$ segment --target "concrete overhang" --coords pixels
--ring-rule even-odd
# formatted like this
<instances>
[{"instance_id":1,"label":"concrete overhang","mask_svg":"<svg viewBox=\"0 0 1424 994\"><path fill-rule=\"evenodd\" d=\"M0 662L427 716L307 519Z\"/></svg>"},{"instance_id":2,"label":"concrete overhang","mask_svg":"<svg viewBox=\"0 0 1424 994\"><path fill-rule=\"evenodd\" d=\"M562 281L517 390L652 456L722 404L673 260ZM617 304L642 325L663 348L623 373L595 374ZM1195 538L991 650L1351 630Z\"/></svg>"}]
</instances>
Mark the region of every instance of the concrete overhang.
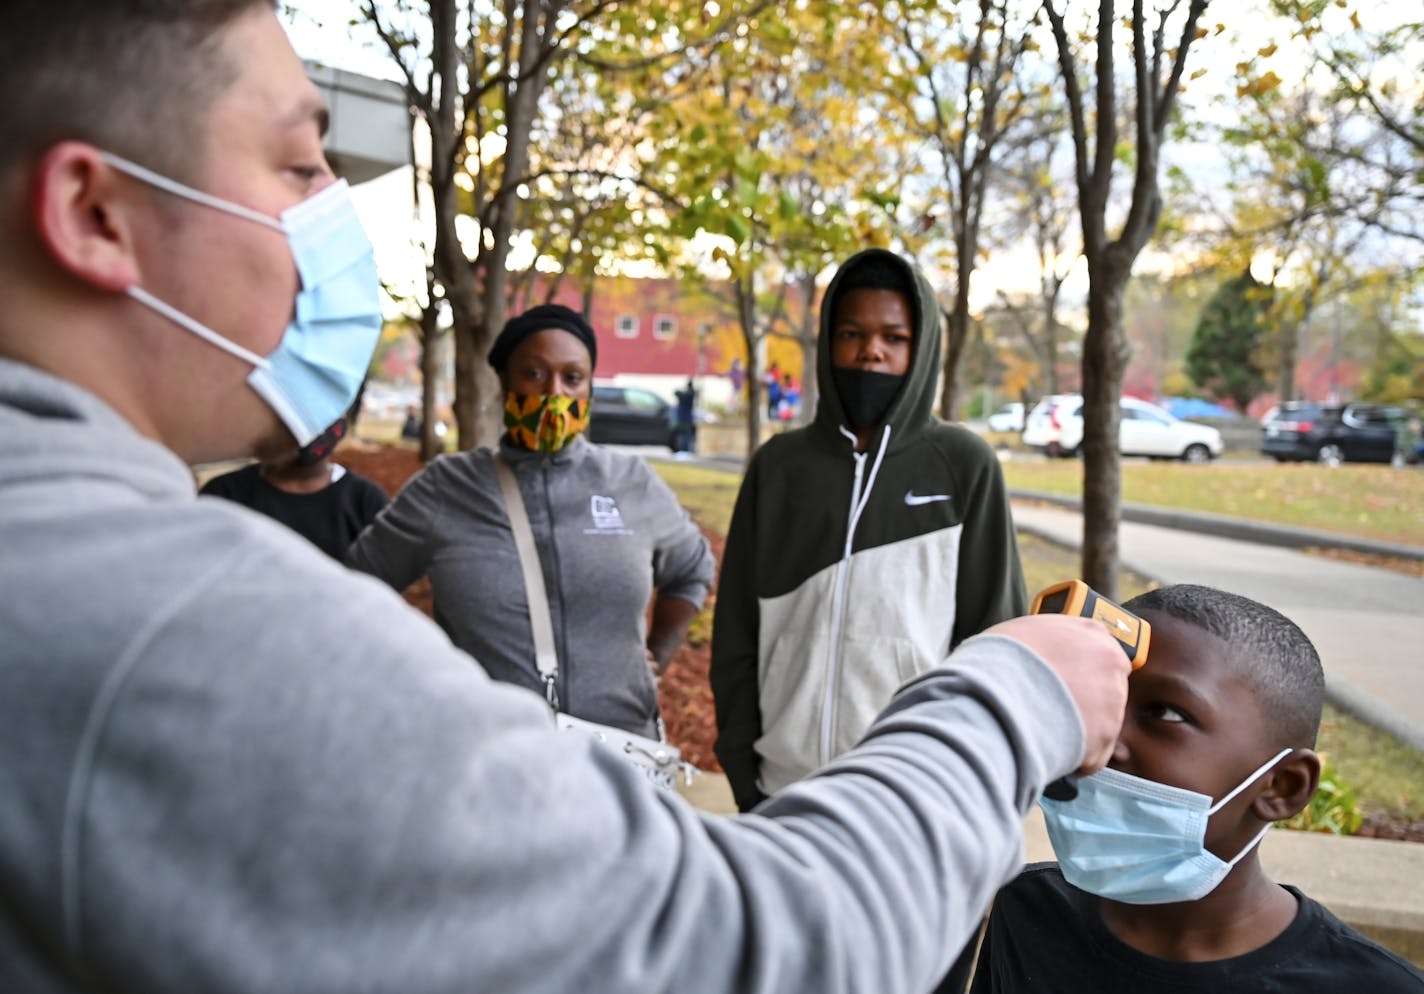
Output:
<instances>
[{"instance_id":1,"label":"concrete overhang","mask_svg":"<svg viewBox=\"0 0 1424 994\"><path fill-rule=\"evenodd\" d=\"M335 172L354 186L410 164L411 144L411 120L403 88L396 82L377 79L308 61L304 63L308 76L322 93L330 114L330 123L325 142L326 153Z\"/></svg>"}]
</instances>

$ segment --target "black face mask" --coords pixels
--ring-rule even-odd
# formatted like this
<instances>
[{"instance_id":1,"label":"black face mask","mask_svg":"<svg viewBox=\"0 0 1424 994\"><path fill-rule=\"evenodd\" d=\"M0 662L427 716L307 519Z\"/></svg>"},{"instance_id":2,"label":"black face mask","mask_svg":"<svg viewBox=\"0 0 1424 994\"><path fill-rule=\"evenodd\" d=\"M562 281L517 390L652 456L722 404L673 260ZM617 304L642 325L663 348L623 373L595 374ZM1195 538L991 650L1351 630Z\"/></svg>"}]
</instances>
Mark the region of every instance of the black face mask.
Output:
<instances>
[{"instance_id":1,"label":"black face mask","mask_svg":"<svg viewBox=\"0 0 1424 994\"><path fill-rule=\"evenodd\" d=\"M832 379L840 399L850 427L855 430L863 430L875 427L881 422L904 382L906 376L832 366Z\"/></svg>"},{"instance_id":2,"label":"black face mask","mask_svg":"<svg viewBox=\"0 0 1424 994\"><path fill-rule=\"evenodd\" d=\"M330 456L336 446L347 434L347 419L343 417L299 450L294 460L297 466L310 466Z\"/></svg>"}]
</instances>

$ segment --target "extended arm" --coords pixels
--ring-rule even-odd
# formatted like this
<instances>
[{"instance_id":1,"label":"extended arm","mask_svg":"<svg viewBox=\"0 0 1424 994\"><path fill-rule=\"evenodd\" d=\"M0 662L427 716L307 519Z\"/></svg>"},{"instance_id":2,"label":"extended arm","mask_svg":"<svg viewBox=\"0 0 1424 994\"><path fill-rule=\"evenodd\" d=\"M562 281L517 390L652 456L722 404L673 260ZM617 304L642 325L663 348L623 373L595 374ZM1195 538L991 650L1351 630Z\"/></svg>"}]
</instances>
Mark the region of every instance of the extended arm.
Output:
<instances>
[{"instance_id":1,"label":"extended arm","mask_svg":"<svg viewBox=\"0 0 1424 994\"><path fill-rule=\"evenodd\" d=\"M490 681L428 624L375 586L329 576L287 605L315 621L297 647L286 630L258 628L243 667L193 667L188 647L203 625L193 613L178 614L105 714L98 754L86 774L74 900L71 958L95 982L121 989L188 991L198 976L208 992L264 989L276 978L300 977L305 991L653 991L711 994L792 990L914 992L929 989L971 932L995 890L1020 863L1020 817L1045 783L1078 765L1085 742L1071 696L1046 665L1020 643L1000 636L976 640L944 668L905 688L859 748L743 819L703 818L589 739L557 733L537 695ZM173 781L186 784L180 805L162 792ZM183 957L154 957L152 948L184 949ZM199 914L191 896L197 886L206 894Z\"/></svg>"},{"instance_id":2,"label":"extended arm","mask_svg":"<svg viewBox=\"0 0 1424 994\"><path fill-rule=\"evenodd\" d=\"M659 594L655 599L647 647L655 667L656 675L661 676L666 670L676 652L683 642L691 624L700 607L690 601L678 596L667 596Z\"/></svg>"},{"instance_id":3,"label":"extended arm","mask_svg":"<svg viewBox=\"0 0 1424 994\"><path fill-rule=\"evenodd\" d=\"M408 481L394 500L387 505L354 541L345 556L346 566L379 578L399 592L426 573L432 552L433 529L440 513L440 488L437 481L441 469L438 459Z\"/></svg>"}]
</instances>

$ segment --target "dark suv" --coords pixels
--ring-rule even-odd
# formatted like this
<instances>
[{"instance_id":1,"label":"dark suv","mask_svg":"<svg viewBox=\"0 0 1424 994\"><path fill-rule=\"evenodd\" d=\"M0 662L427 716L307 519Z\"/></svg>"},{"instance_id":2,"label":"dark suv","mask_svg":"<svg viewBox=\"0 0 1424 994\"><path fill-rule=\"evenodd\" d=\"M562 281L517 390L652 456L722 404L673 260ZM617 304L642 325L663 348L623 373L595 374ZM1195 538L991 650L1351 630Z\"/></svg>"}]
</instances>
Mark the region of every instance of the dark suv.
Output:
<instances>
[{"instance_id":1,"label":"dark suv","mask_svg":"<svg viewBox=\"0 0 1424 994\"><path fill-rule=\"evenodd\" d=\"M639 388L594 384L588 431L589 440L598 443L671 446L673 442L671 423L672 408L668 402L650 391Z\"/></svg>"},{"instance_id":2,"label":"dark suv","mask_svg":"<svg viewBox=\"0 0 1424 994\"><path fill-rule=\"evenodd\" d=\"M1390 462L1394 453L1398 424L1408 418L1408 413L1400 408L1360 403L1328 405L1309 401L1283 403L1264 419L1261 451L1279 462L1313 460L1332 465L1347 461L1358 462Z\"/></svg>"}]
</instances>

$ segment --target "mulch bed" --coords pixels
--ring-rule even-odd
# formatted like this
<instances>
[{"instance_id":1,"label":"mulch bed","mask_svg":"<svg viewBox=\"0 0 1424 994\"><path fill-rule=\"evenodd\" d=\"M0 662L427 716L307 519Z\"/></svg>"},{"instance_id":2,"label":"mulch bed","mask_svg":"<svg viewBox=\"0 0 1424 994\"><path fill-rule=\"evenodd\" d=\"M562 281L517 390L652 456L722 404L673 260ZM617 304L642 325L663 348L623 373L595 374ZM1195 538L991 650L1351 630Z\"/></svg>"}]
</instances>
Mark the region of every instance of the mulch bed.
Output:
<instances>
[{"instance_id":1,"label":"mulch bed","mask_svg":"<svg viewBox=\"0 0 1424 994\"><path fill-rule=\"evenodd\" d=\"M709 682L710 646L704 639L683 644L659 683L660 704L669 740L681 749L685 760L704 770L721 772L712 750L716 735L714 706ZM379 445L352 440L343 444L334 458L351 471L372 480L393 497L407 479L423 467L415 449L399 446ZM423 578L404 592L405 600L428 615L433 616L433 602L429 579ZM719 564L722 556L724 538L704 528L703 532ZM710 594L706 610L710 611L713 598Z\"/></svg>"},{"instance_id":2,"label":"mulch bed","mask_svg":"<svg viewBox=\"0 0 1424 994\"><path fill-rule=\"evenodd\" d=\"M1356 837L1372 838L1420 843L1424 843L1424 819L1413 820L1385 815L1369 815L1360 829L1354 833Z\"/></svg>"}]
</instances>

